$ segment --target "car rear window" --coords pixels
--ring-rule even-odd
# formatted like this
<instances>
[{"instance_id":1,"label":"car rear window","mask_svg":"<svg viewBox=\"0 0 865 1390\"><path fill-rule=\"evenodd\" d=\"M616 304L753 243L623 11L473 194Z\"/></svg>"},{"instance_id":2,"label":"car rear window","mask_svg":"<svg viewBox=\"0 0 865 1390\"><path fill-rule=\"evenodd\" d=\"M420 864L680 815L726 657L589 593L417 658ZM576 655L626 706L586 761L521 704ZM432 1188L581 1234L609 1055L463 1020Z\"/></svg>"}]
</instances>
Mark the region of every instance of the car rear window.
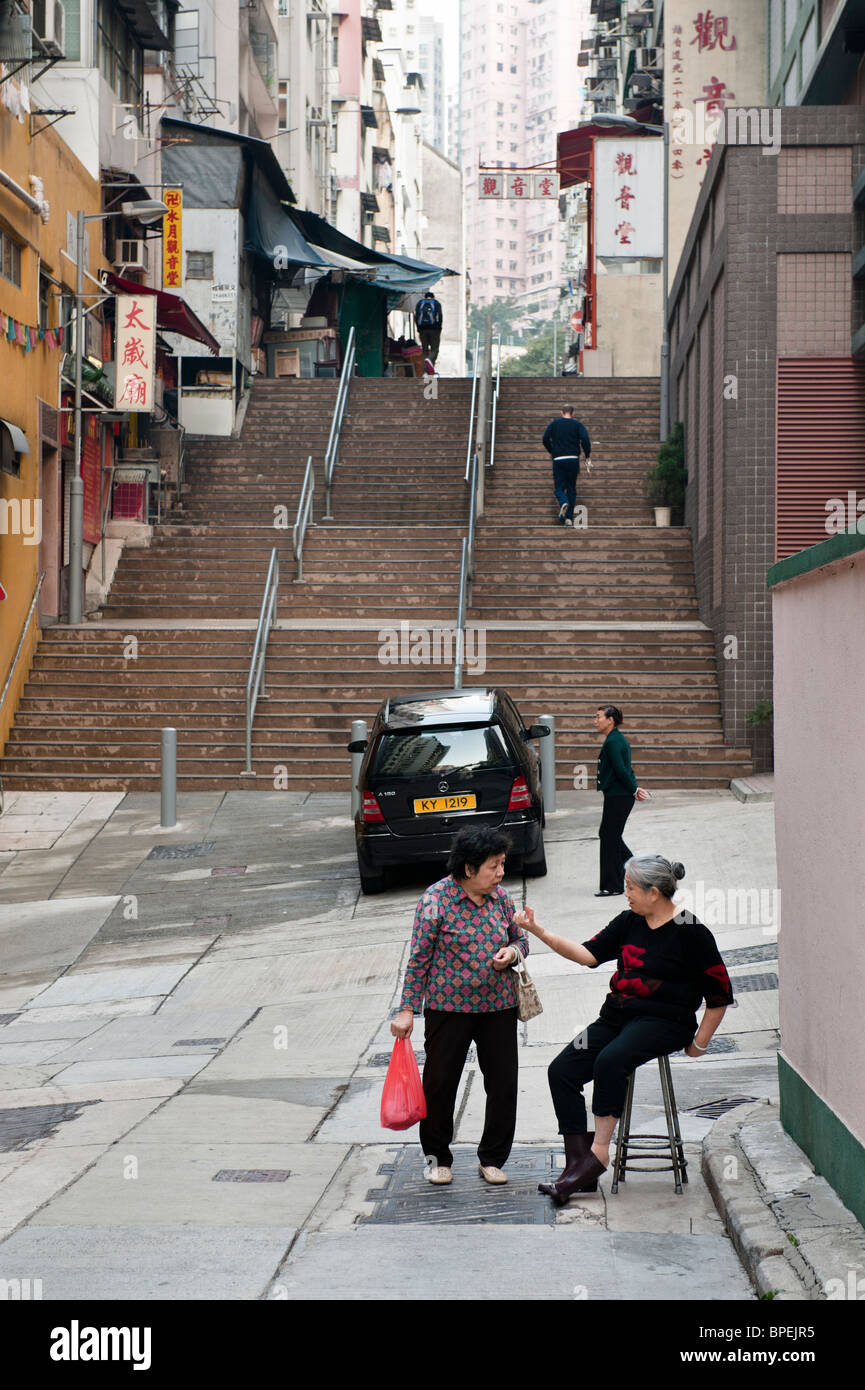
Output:
<instances>
[{"instance_id":1,"label":"car rear window","mask_svg":"<svg viewBox=\"0 0 865 1390\"><path fill-rule=\"evenodd\" d=\"M498 725L465 729L427 729L411 733L389 733L382 736L377 749L372 769L372 776L413 777L457 771L469 772L511 767L514 761Z\"/></svg>"}]
</instances>

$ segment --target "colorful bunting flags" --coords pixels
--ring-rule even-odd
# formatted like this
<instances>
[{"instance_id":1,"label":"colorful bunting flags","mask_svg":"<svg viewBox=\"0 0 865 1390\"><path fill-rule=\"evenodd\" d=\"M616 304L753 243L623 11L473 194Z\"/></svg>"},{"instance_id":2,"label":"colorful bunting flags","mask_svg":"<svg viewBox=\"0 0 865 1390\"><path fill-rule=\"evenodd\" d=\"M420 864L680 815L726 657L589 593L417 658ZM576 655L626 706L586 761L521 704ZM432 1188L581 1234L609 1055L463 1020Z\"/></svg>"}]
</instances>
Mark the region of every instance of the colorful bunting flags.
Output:
<instances>
[{"instance_id":1,"label":"colorful bunting flags","mask_svg":"<svg viewBox=\"0 0 865 1390\"><path fill-rule=\"evenodd\" d=\"M0 310L0 337L5 336L7 341L22 347L26 353L32 351L39 341L45 343L49 349L54 350L64 345L64 330L62 326L55 329L51 329L23 324L10 315L6 315Z\"/></svg>"}]
</instances>

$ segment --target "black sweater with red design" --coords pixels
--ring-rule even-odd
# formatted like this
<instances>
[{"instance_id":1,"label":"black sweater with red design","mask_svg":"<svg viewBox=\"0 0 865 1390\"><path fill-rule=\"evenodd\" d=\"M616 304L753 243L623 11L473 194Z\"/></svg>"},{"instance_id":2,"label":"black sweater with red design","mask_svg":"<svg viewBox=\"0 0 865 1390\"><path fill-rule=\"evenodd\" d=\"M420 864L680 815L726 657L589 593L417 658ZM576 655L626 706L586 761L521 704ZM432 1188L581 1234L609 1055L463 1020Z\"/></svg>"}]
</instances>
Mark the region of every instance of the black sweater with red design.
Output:
<instances>
[{"instance_id":1,"label":"black sweater with red design","mask_svg":"<svg viewBox=\"0 0 865 1390\"><path fill-rule=\"evenodd\" d=\"M722 1007L733 1003L733 994L729 978L712 933L688 911L679 912L677 918L657 928L650 928L644 917L629 910L621 913L596 935L583 944L599 964L616 959L617 969L610 981L610 991L599 1014L605 1021L620 1023L627 1017L659 1017L696 1025L696 1011L704 998L709 1008Z\"/></svg>"}]
</instances>

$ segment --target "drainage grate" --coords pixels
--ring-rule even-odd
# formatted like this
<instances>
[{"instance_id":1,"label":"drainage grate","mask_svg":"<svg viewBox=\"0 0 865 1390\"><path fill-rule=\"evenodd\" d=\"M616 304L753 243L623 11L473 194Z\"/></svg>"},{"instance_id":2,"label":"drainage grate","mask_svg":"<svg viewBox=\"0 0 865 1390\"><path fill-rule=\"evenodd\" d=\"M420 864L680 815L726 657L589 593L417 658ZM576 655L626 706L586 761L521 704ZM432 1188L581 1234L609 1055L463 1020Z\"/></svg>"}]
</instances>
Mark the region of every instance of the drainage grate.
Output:
<instances>
[{"instance_id":1,"label":"drainage grate","mask_svg":"<svg viewBox=\"0 0 865 1390\"><path fill-rule=\"evenodd\" d=\"M154 847L147 856L148 860L161 860L184 859L203 856L210 853L215 848L215 842L196 843L165 845L159 845Z\"/></svg>"},{"instance_id":2,"label":"drainage grate","mask_svg":"<svg viewBox=\"0 0 865 1390\"><path fill-rule=\"evenodd\" d=\"M723 951L725 965L732 966L761 962L778 959L778 948L777 941L773 940L762 944Z\"/></svg>"},{"instance_id":3,"label":"drainage grate","mask_svg":"<svg viewBox=\"0 0 865 1390\"><path fill-rule=\"evenodd\" d=\"M777 990L779 986L778 975L773 972L762 974L745 975L739 977L731 976L731 983L733 987L734 993L739 993L752 991Z\"/></svg>"},{"instance_id":4,"label":"drainage grate","mask_svg":"<svg viewBox=\"0 0 865 1390\"><path fill-rule=\"evenodd\" d=\"M251 1170L219 1170L213 1177L212 1181L243 1182L283 1182L291 1176L290 1170L274 1170L253 1169Z\"/></svg>"},{"instance_id":5,"label":"drainage grate","mask_svg":"<svg viewBox=\"0 0 865 1390\"><path fill-rule=\"evenodd\" d=\"M729 1053L738 1051L738 1046L734 1039L729 1037L715 1037L710 1040L706 1054L716 1054Z\"/></svg>"},{"instance_id":6,"label":"drainage grate","mask_svg":"<svg viewBox=\"0 0 865 1390\"><path fill-rule=\"evenodd\" d=\"M95 1099L64 1104L49 1104L0 1110L0 1152L21 1151L32 1142L53 1136L60 1124L75 1119L85 1107L101 1103Z\"/></svg>"},{"instance_id":7,"label":"drainage grate","mask_svg":"<svg viewBox=\"0 0 865 1390\"><path fill-rule=\"evenodd\" d=\"M245 874L247 866L232 866L230 867L216 867L211 870L211 876L228 876Z\"/></svg>"},{"instance_id":8,"label":"drainage grate","mask_svg":"<svg viewBox=\"0 0 865 1390\"><path fill-rule=\"evenodd\" d=\"M453 1183L445 1187L434 1186L427 1182L422 1154L417 1145L410 1145L399 1153L393 1163L382 1165L377 1171L386 1181L384 1187L368 1191L366 1200L376 1203L373 1213L361 1219L367 1222L386 1224L456 1224L555 1225L556 1209L550 1198L537 1192L537 1184L561 1170L563 1154L543 1147L515 1146L506 1165L509 1183L501 1186L488 1186L479 1175L476 1151L469 1147L454 1149Z\"/></svg>"},{"instance_id":9,"label":"drainage grate","mask_svg":"<svg viewBox=\"0 0 865 1390\"><path fill-rule=\"evenodd\" d=\"M19 1013L12 1013L10 1014L0 1014L0 1026L4 1026L9 1023L20 1017Z\"/></svg>"},{"instance_id":10,"label":"drainage grate","mask_svg":"<svg viewBox=\"0 0 865 1390\"><path fill-rule=\"evenodd\" d=\"M223 915L205 916L194 919L193 926L197 928L220 927L227 927L231 920L231 914Z\"/></svg>"},{"instance_id":11,"label":"drainage grate","mask_svg":"<svg viewBox=\"0 0 865 1390\"><path fill-rule=\"evenodd\" d=\"M194 1046L215 1046L220 1045L226 1042L226 1038L195 1038L191 1039L183 1039L175 1041L172 1045L173 1047Z\"/></svg>"},{"instance_id":12,"label":"drainage grate","mask_svg":"<svg viewBox=\"0 0 865 1390\"><path fill-rule=\"evenodd\" d=\"M391 1059L392 1053L386 1052L373 1055L368 1061L368 1065L374 1067L382 1067L386 1068L389 1064ZM419 1067L422 1067L425 1061L425 1052L415 1052L415 1057Z\"/></svg>"},{"instance_id":13,"label":"drainage grate","mask_svg":"<svg viewBox=\"0 0 865 1390\"><path fill-rule=\"evenodd\" d=\"M687 1113L691 1113L703 1118L716 1119L731 1110L741 1105L754 1103L759 1099L751 1096L735 1096L714 1102L705 1103L699 1106L691 1108Z\"/></svg>"}]
</instances>

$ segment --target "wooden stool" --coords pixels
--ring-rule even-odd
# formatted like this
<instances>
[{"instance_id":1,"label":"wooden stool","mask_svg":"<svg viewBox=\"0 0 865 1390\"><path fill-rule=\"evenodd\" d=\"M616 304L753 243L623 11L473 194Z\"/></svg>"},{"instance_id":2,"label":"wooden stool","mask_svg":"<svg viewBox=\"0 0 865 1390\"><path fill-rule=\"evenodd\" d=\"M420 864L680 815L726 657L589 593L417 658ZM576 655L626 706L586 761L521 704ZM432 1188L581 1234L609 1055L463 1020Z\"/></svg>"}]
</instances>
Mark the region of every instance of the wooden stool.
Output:
<instances>
[{"instance_id":1,"label":"wooden stool","mask_svg":"<svg viewBox=\"0 0 865 1390\"><path fill-rule=\"evenodd\" d=\"M635 1072L628 1078L626 1094L622 1115L619 1121L611 1193L617 1194L619 1181L625 1180L627 1166L630 1161L633 1172L635 1163L649 1159L669 1156L672 1162L635 1169L645 1172L673 1171L676 1194L682 1194L682 1184L688 1181L684 1154L668 1056L659 1056L658 1061L667 1128L667 1134L650 1134L631 1137L630 1130L635 1078ZM639 1150L636 1154L629 1154L629 1149Z\"/></svg>"}]
</instances>

